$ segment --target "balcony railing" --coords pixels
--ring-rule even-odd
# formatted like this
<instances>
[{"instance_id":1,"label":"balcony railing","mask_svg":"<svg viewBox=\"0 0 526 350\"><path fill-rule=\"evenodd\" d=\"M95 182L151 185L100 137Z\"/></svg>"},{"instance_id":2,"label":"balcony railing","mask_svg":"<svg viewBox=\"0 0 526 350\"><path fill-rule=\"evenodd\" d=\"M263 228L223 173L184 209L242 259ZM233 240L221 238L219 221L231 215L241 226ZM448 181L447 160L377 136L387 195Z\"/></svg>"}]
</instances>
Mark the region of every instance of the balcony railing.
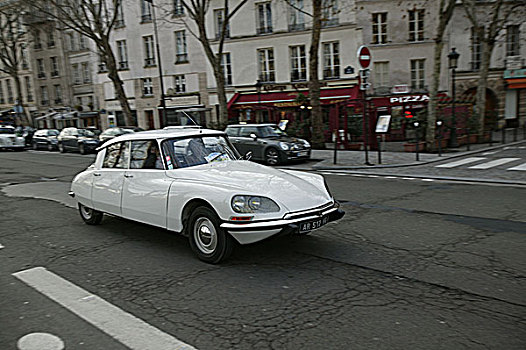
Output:
<instances>
[{"instance_id":1,"label":"balcony railing","mask_svg":"<svg viewBox=\"0 0 526 350\"><path fill-rule=\"evenodd\" d=\"M141 21L144 22L151 22L152 20L152 15L150 14L145 14L141 16Z\"/></svg>"},{"instance_id":2,"label":"balcony railing","mask_svg":"<svg viewBox=\"0 0 526 350\"><path fill-rule=\"evenodd\" d=\"M271 73L261 73L259 76L260 83L261 82L274 82L275 80L275 76L274 72L269 72Z\"/></svg>"},{"instance_id":3,"label":"balcony railing","mask_svg":"<svg viewBox=\"0 0 526 350\"><path fill-rule=\"evenodd\" d=\"M54 100L54 103L57 104L62 104L62 99L60 98L58 98Z\"/></svg>"},{"instance_id":4,"label":"balcony railing","mask_svg":"<svg viewBox=\"0 0 526 350\"><path fill-rule=\"evenodd\" d=\"M295 82L300 81L305 81L306 79L306 71L304 70L302 71L292 71L291 74L291 81Z\"/></svg>"},{"instance_id":5,"label":"balcony railing","mask_svg":"<svg viewBox=\"0 0 526 350\"><path fill-rule=\"evenodd\" d=\"M150 58L146 58L145 61L145 66L147 67L156 65L155 64L155 58L151 57Z\"/></svg>"},{"instance_id":6,"label":"balcony railing","mask_svg":"<svg viewBox=\"0 0 526 350\"><path fill-rule=\"evenodd\" d=\"M37 74L37 77L40 78L45 78L46 76L44 72L41 72Z\"/></svg>"},{"instance_id":7,"label":"balcony railing","mask_svg":"<svg viewBox=\"0 0 526 350\"><path fill-rule=\"evenodd\" d=\"M118 69L121 70L125 70L129 68L128 63L127 61L123 61L118 63ZM106 70L107 70L105 66L104 64L105 71Z\"/></svg>"},{"instance_id":8,"label":"balcony railing","mask_svg":"<svg viewBox=\"0 0 526 350\"><path fill-rule=\"evenodd\" d=\"M323 74L323 78L326 79L336 79L340 77L339 67L333 67L335 68L324 69Z\"/></svg>"},{"instance_id":9,"label":"balcony railing","mask_svg":"<svg viewBox=\"0 0 526 350\"><path fill-rule=\"evenodd\" d=\"M52 77L58 77L59 76L59 72L57 71L52 71L51 74Z\"/></svg>"},{"instance_id":10,"label":"balcony railing","mask_svg":"<svg viewBox=\"0 0 526 350\"><path fill-rule=\"evenodd\" d=\"M268 26L264 27L258 27L257 30L257 34L259 35L264 34L268 34L273 32L273 30L272 26Z\"/></svg>"},{"instance_id":11,"label":"balcony railing","mask_svg":"<svg viewBox=\"0 0 526 350\"><path fill-rule=\"evenodd\" d=\"M305 24L303 23L295 23L293 24L289 24L288 26L288 30L291 31L301 31L305 30Z\"/></svg>"},{"instance_id":12,"label":"balcony railing","mask_svg":"<svg viewBox=\"0 0 526 350\"><path fill-rule=\"evenodd\" d=\"M184 54L176 54L176 63L184 63L188 62L188 54L186 53L182 53Z\"/></svg>"},{"instance_id":13,"label":"balcony railing","mask_svg":"<svg viewBox=\"0 0 526 350\"><path fill-rule=\"evenodd\" d=\"M49 105L49 101L47 100L42 100L41 103L41 105L45 106Z\"/></svg>"}]
</instances>

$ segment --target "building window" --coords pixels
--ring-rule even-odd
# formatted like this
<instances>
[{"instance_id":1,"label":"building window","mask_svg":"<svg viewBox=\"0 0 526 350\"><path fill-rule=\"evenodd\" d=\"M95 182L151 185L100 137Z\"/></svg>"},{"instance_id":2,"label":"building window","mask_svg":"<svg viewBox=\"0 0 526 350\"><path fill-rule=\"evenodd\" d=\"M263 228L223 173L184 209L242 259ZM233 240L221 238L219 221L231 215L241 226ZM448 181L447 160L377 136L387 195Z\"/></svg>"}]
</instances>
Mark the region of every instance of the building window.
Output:
<instances>
[{"instance_id":1,"label":"building window","mask_svg":"<svg viewBox=\"0 0 526 350\"><path fill-rule=\"evenodd\" d=\"M181 93L186 92L186 85L185 76L183 75L178 75L174 76L174 81L175 89L176 93Z\"/></svg>"},{"instance_id":2,"label":"building window","mask_svg":"<svg viewBox=\"0 0 526 350\"><path fill-rule=\"evenodd\" d=\"M154 40L152 35L143 37L144 47L144 55L145 63L144 63L146 67L153 66L157 63L156 62L154 52Z\"/></svg>"},{"instance_id":3,"label":"building window","mask_svg":"<svg viewBox=\"0 0 526 350\"><path fill-rule=\"evenodd\" d=\"M98 57L99 63L98 65L99 69L99 73L107 72L107 66L105 62L104 61L103 56L99 54L99 59ZM120 63L118 66L118 70L120 65ZM120 59L119 56L118 59Z\"/></svg>"},{"instance_id":4,"label":"building window","mask_svg":"<svg viewBox=\"0 0 526 350\"><path fill-rule=\"evenodd\" d=\"M225 84L229 86L232 85L232 75L231 58L230 53L223 53L221 63L223 69L225 80Z\"/></svg>"},{"instance_id":5,"label":"building window","mask_svg":"<svg viewBox=\"0 0 526 350\"><path fill-rule=\"evenodd\" d=\"M384 87L389 87L390 85L389 70L389 62L375 62L373 71L374 73L374 82L375 88Z\"/></svg>"},{"instance_id":6,"label":"building window","mask_svg":"<svg viewBox=\"0 0 526 350\"><path fill-rule=\"evenodd\" d=\"M115 28L121 28L125 26L124 16L123 11L123 6L122 1L120 5L118 8L116 16L115 24Z\"/></svg>"},{"instance_id":7,"label":"building window","mask_svg":"<svg viewBox=\"0 0 526 350\"><path fill-rule=\"evenodd\" d=\"M52 77L56 77L59 76L58 59L57 57L52 57L50 58L51 66L51 75Z\"/></svg>"},{"instance_id":8,"label":"building window","mask_svg":"<svg viewBox=\"0 0 526 350\"><path fill-rule=\"evenodd\" d=\"M5 102L4 94L3 92L3 88L0 80L0 104L4 104Z\"/></svg>"},{"instance_id":9,"label":"building window","mask_svg":"<svg viewBox=\"0 0 526 350\"><path fill-rule=\"evenodd\" d=\"M289 31L300 31L305 29L304 15L303 11L304 7L304 0L290 0L289 3L289 24L288 22Z\"/></svg>"},{"instance_id":10,"label":"building window","mask_svg":"<svg viewBox=\"0 0 526 350\"><path fill-rule=\"evenodd\" d=\"M76 36L75 37L74 33L69 33L68 36L69 45L70 51L77 51L77 47Z\"/></svg>"},{"instance_id":11,"label":"building window","mask_svg":"<svg viewBox=\"0 0 526 350\"><path fill-rule=\"evenodd\" d=\"M271 4L272 3L268 2L257 4L257 16L258 14L257 23L257 34L263 34L272 33L273 29L272 28L272 17Z\"/></svg>"},{"instance_id":12,"label":"building window","mask_svg":"<svg viewBox=\"0 0 526 350\"><path fill-rule=\"evenodd\" d=\"M182 0L173 0L173 15L176 16L183 16L184 14L184 8Z\"/></svg>"},{"instance_id":13,"label":"building window","mask_svg":"<svg viewBox=\"0 0 526 350\"><path fill-rule=\"evenodd\" d=\"M31 102L33 101L32 88L31 81L30 77L25 76L27 77L23 78L25 79L25 83L27 99L27 102Z\"/></svg>"},{"instance_id":14,"label":"building window","mask_svg":"<svg viewBox=\"0 0 526 350\"><path fill-rule=\"evenodd\" d=\"M28 58L28 53L27 49L24 44L23 48L22 46L21 57L21 65L23 70L25 70L29 69Z\"/></svg>"},{"instance_id":15,"label":"building window","mask_svg":"<svg viewBox=\"0 0 526 350\"><path fill-rule=\"evenodd\" d=\"M216 30L216 39L220 39L221 37L222 32L225 19L225 14L224 9L216 9L215 11L214 9L214 14ZM229 25L227 24L225 32L225 38L228 38L230 34L229 33Z\"/></svg>"},{"instance_id":16,"label":"building window","mask_svg":"<svg viewBox=\"0 0 526 350\"><path fill-rule=\"evenodd\" d=\"M184 63L188 62L187 44L186 41L186 34L184 30L180 31L176 31L175 33L176 63Z\"/></svg>"},{"instance_id":17,"label":"building window","mask_svg":"<svg viewBox=\"0 0 526 350\"><path fill-rule=\"evenodd\" d=\"M47 34L47 44L48 48L51 48L55 46L55 40L54 31L52 28Z\"/></svg>"},{"instance_id":18,"label":"building window","mask_svg":"<svg viewBox=\"0 0 526 350\"><path fill-rule=\"evenodd\" d=\"M49 105L49 101L48 90L46 86L42 86L40 87L41 97L41 105L45 106Z\"/></svg>"},{"instance_id":19,"label":"building window","mask_svg":"<svg viewBox=\"0 0 526 350\"><path fill-rule=\"evenodd\" d=\"M383 44L387 43L387 12L381 13L372 13L373 19L372 34L372 44Z\"/></svg>"},{"instance_id":20,"label":"building window","mask_svg":"<svg viewBox=\"0 0 526 350\"><path fill-rule=\"evenodd\" d=\"M322 26L325 27L335 26L339 24L338 15L338 5L337 0L323 0L322 5Z\"/></svg>"},{"instance_id":21,"label":"building window","mask_svg":"<svg viewBox=\"0 0 526 350\"><path fill-rule=\"evenodd\" d=\"M6 82L7 100L8 103L14 103L14 100L12 86L11 79L7 79Z\"/></svg>"},{"instance_id":22,"label":"building window","mask_svg":"<svg viewBox=\"0 0 526 350\"><path fill-rule=\"evenodd\" d=\"M424 16L425 10L413 10L409 12L409 41L413 42L420 41L424 41Z\"/></svg>"},{"instance_id":23,"label":"building window","mask_svg":"<svg viewBox=\"0 0 526 350\"><path fill-rule=\"evenodd\" d=\"M44 60L42 59L37 59L37 74L38 78L45 78L45 73Z\"/></svg>"},{"instance_id":24,"label":"building window","mask_svg":"<svg viewBox=\"0 0 526 350\"><path fill-rule=\"evenodd\" d=\"M506 55L509 56L519 56L520 54L520 30L519 25L509 25L506 29Z\"/></svg>"},{"instance_id":25,"label":"building window","mask_svg":"<svg viewBox=\"0 0 526 350\"><path fill-rule=\"evenodd\" d=\"M84 50L87 49L86 40L86 38L81 34L77 35L79 36L79 48L80 50Z\"/></svg>"},{"instance_id":26,"label":"building window","mask_svg":"<svg viewBox=\"0 0 526 350\"><path fill-rule=\"evenodd\" d=\"M145 0L141 0L141 21L144 22L148 22L152 21L152 7L151 9L152 4L149 2Z\"/></svg>"},{"instance_id":27,"label":"building window","mask_svg":"<svg viewBox=\"0 0 526 350\"><path fill-rule=\"evenodd\" d=\"M423 59L413 59L415 60L411 60L411 88L414 89L425 89L425 60Z\"/></svg>"},{"instance_id":28,"label":"building window","mask_svg":"<svg viewBox=\"0 0 526 350\"><path fill-rule=\"evenodd\" d=\"M143 80L142 78L143 92L143 96L153 96L153 85L152 78L144 78Z\"/></svg>"},{"instance_id":29,"label":"building window","mask_svg":"<svg viewBox=\"0 0 526 350\"><path fill-rule=\"evenodd\" d=\"M55 104L62 104L62 92L61 85L54 85L55 99Z\"/></svg>"},{"instance_id":30,"label":"building window","mask_svg":"<svg viewBox=\"0 0 526 350\"><path fill-rule=\"evenodd\" d=\"M90 67L88 62L84 62L80 65L82 65L82 69L83 83L86 84L92 83L91 82L91 72Z\"/></svg>"},{"instance_id":31,"label":"building window","mask_svg":"<svg viewBox=\"0 0 526 350\"><path fill-rule=\"evenodd\" d=\"M267 48L258 50L259 70L259 80L262 82L275 82L275 75L274 56L272 48Z\"/></svg>"},{"instance_id":32,"label":"building window","mask_svg":"<svg viewBox=\"0 0 526 350\"><path fill-rule=\"evenodd\" d=\"M291 46L290 49L291 71L291 81L306 81L306 54L304 45L299 46Z\"/></svg>"},{"instance_id":33,"label":"building window","mask_svg":"<svg viewBox=\"0 0 526 350\"><path fill-rule=\"evenodd\" d=\"M339 42L331 42L329 43L323 43L323 62L324 66L323 75L324 79L334 79L340 77L340 69L339 46Z\"/></svg>"},{"instance_id":34,"label":"building window","mask_svg":"<svg viewBox=\"0 0 526 350\"><path fill-rule=\"evenodd\" d=\"M35 30L34 33L34 48L35 50L42 49L41 39L40 35L40 31L39 30Z\"/></svg>"},{"instance_id":35,"label":"building window","mask_svg":"<svg viewBox=\"0 0 526 350\"><path fill-rule=\"evenodd\" d=\"M125 40L121 40L116 42L117 43L118 69L122 70L127 69L128 69L127 48L126 42Z\"/></svg>"},{"instance_id":36,"label":"building window","mask_svg":"<svg viewBox=\"0 0 526 350\"><path fill-rule=\"evenodd\" d=\"M75 85L81 84L81 80L80 69L79 64L74 64L72 65L73 77L73 81Z\"/></svg>"},{"instance_id":37,"label":"building window","mask_svg":"<svg viewBox=\"0 0 526 350\"><path fill-rule=\"evenodd\" d=\"M481 42L479 39L477 32L473 26L471 29L471 70L476 71L480 70L481 56Z\"/></svg>"}]
</instances>

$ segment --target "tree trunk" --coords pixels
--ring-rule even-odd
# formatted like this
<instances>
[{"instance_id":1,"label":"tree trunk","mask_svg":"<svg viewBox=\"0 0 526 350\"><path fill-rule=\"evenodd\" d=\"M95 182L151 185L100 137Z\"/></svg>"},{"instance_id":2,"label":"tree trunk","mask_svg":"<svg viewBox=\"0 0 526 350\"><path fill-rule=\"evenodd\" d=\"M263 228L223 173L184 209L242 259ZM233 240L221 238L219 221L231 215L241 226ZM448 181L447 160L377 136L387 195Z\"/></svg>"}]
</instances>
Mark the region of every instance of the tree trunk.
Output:
<instances>
[{"instance_id":1,"label":"tree trunk","mask_svg":"<svg viewBox=\"0 0 526 350\"><path fill-rule=\"evenodd\" d=\"M312 107L311 112L311 118L312 136L311 141L314 148L325 148L325 141L322 126L323 126L322 109L320 101L320 84L318 72L318 55L320 43L321 27L321 20L322 0L313 0L313 20L311 38L311 45L309 51L309 95L310 103Z\"/></svg>"},{"instance_id":2,"label":"tree trunk","mask_svg":"<svg viewBox=\"0 0 526 350\"><path fill-rule=\"evenodd\" d=\"M124 90L123 83L119 76L116 61L111 48L109 42L105 41L99 46L105 54L104 56L109 78L112 82L115 90L115 94L121 105L122 110L126 126L133 126L132 115L131 109Z\"/></svg>"},{"instance_id":3,"label":"tree trunk","mask_svg":"<svg viewBox=\"0 0 526 350\"><path fill-rule=\"evenodd\" d=\"M20 108L17 106L22 106L22 114L20 115L16 114L20 119L21 124L30 126L34 127L32 119L30 115L23 106L23 98L21 85L20 78L17 73L16 75L12 75L12 77L15 83L16 93L18 104L16 104L17 108Z\"/></svg>"},{"instance_id":4,"label":"tree trunk","mask_svg":"<svg viewBox=\"0 0 526 350\"><path fill-rule=\"evenodd\" d=\"M476 114L478 118L478 133L481 134L485 131L484 128L484 124L486 112L486 99L487 81L492 52L495 44L488 43L485 39L481 44L481 55L480 72L477 86L476 99Z\"/></svg>"}]
</instances>

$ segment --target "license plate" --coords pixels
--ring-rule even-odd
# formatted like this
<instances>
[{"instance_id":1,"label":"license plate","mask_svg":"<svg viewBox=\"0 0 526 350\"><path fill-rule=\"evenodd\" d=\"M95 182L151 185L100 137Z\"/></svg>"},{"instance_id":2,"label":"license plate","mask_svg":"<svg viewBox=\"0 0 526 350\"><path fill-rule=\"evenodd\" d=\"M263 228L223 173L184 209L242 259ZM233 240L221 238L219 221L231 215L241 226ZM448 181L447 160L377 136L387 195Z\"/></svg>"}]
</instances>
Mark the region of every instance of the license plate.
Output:
<instances>
[{"instance_id":1,"label":"license plate","mask_svg":"<svg viewBox=\"0 0 526 350\"><path fill-rule=\"evenodd\" d=\"M302 152L298 152L297 156L306 156L308 155L308 151L300 151Z\"/></svg>"},{"instance_id":2,"label":"license plate","mask_svg":"<svg viewBox=\"0 0 526 350\"><path fill-rule=\"evenodd\" d=\"M317 229L326 224L329 222L329 217L327 216L322 217L322 218L305 222L301 223L300 224L299 232L302 233Z\"/></svg>"}]
</instances>

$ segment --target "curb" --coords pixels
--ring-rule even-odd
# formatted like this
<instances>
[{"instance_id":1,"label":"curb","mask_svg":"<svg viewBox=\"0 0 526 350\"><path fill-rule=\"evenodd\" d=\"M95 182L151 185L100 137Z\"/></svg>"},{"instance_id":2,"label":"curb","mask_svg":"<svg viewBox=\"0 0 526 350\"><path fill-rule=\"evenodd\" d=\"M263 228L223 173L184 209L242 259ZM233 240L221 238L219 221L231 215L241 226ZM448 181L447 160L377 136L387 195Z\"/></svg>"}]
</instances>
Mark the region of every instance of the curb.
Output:
<instances>
[{"instance_id":1,"label":"curb","mask_svg":"<svg viewBox=\"0 0 526 350\"><path fill-rule=\"evenodd\" d=\"M483 148L476 150L457 153L447 156L440 157L436 159L425 161L397 164L375 165L370 166L362 165L351 166L341 165L322 165L314 164L311 168L314 170L348 170L369 169L386 168L407 167L419 165L424 165L442 161L445 160L464 156L478 153L501 148L517 145L522 143L526 143L526 140L519 141Z\"/></svg>"}]
</instances>

